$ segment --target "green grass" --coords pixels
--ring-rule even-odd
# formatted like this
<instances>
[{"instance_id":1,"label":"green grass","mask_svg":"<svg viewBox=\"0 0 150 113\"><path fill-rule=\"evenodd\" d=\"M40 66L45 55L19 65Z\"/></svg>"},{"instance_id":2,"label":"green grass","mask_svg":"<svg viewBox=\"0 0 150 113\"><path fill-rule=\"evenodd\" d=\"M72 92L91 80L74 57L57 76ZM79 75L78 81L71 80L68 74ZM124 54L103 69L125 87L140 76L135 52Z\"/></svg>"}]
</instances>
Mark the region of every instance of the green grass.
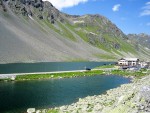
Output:
<instances>
[{"instance_id":1,"label":"green grass","mask_svg":"<svg viewBox=\"0 0 150 113\"><path fill-rule=\"evenodd\" d=\"M83 32L83 28L82 30L76 31L74 32L81 37L84 41L89 43L89 39L86 34L87 33ZM95 41L95 45L93 45L103 50L111 52L110 51L110 49L109 48L105 48L107 47L102 43L99 42L98 39ZM93 38L94 38L94 37L93 36Z\"/></svg>"},{"instance_id":2,"label":"green grass","mask_svg":"<svg viewBox=\"0 0 150 113\"><path fill-rule=\"evenodd\" d=\"M106 41L106 43L102 43L98 40L95 40L95 45L93 45L101 49L109 52L113 51L117 54L121 56L123 55L117 51L113 46L113 43L117 43L120 44L121 48L120 47L119 51L129 52L134 54L138 54L137 53L134 47L125 40L123 40L118 37L111 36L111 34L107 33L103 34L102 36ZM73 31L84 40L84 41L89 43L89 38L87 36L86 32L83 31L85 30L89 32L92 32L98 34L101 32L97 33L97 31L99 28L98 26L94 26L94 28L92 25L88 25L83 27L79 27L79 25L78 24L72 25L69 24L69 23L65 25L67 26L67 27ZM102 22L98 19L95 20L99 23L100 23ZM81 29L79 30L74 30L78 28L79 28Z\"/></svg>"},{"instance_id":3,"label":"green grass","mask_svg":"<svg viewBox=\"0 0 150 113\"><path fill-rule=\"evenodd\" d=\"M68 30L65 26L65 25L59 22L58 23L59 27L64 31L62 32L64 36L72 40L72 41L76 41L76 39L72 33L70 33L72 32Z\"/></svg>"},{"instance_id":4,"label":"green grass","mask_svg":"<svg viewBox=\"0 0 150 113\"><path fill-rule=\"evenodd\" d=\"M96 33L96 32L98 28L98 26L87 25L86 27L79 27L79 25L77 24L72 25L68 23L65 25L79 36L86 42L88 42L89 41L87 35L86 37L86 32L83 31L86 30L86 31ZM74 29L79 28L81 29L77 31L77 30Z\"/></svg>"},{"instance_id":5,"label":"green grass","mask_svg":"<svg viewBox=\"0 0 150 113\"><path fill-rule=\"evenodd\" d=\"M99 27L99 26L88 25L85 27L85 31L86 30L90 32L96 33Z\"/></svg>"},{"instance_id":6,"label":"green grass","mask_svg":"<svg viewBox=\"0 0 150 113\"><path fill-rule=\"evenodd\" d=\"M78 30L80 31L76 31L76 34L80 36L85 42L88 42L88 39L85 32L82 31L84 30Z\"/></svg>"},{"instance_id":7,"label":"green grass","mask_svg":"<svg viewBox=\"0 0 150 113\"><path fill-rule=\"evenodd\" d=\"M118 39L119 42L121 46L121 50L125 52L129 52L135 54L137 54L136 49L130 44L125 40L122 40Z\"/></svg>"},{"instance_id":8,"label":"green grass","mask_svg":"<svg viewBox=\"0 0 150 113\"><path fill-rule=\"evenodd\" d=\"M114 43L118 42L117 38L115 37L110 36L110 34L103 34L103 39L104 37L107 41L112 42L116 42Z\"/></svg>"},{"instance_id":9,"label":"green grass","mask_svg":"<svg viewBox=\"0 0 150 113\"><path fill-rule=\"evenodd\" d=\"M94 42L97 44L95 46L106 51L111 52L111 50L118 54L122 56L119 52L118 53L114 47L113 47L112 43L119 43L121 47L119 50L120 51L129 52L134 54L138 54L137 53L134 47L125 40L120 39L122 38L111 36L111 34L107 33L103 34L102 36L106 41L106 43L101 43L98 41ZM86 27L81 27L81 30L75 31L75 28L79 28L79 26L75 24L76 25L71 25L67 24L67 26L71 29L78 35L86 42L89 42L89 40L85 32L83 31L85 30L89 32L97 33L97 30L100 29L96 26L92 27L94 26L87 25ZM102 21L99 21L95 20L99 23ZM106 46L109 45L108 47Z\"/></svg>"},{"instance_id":10,"label":"green grass","mask_svg":"<svg viewBox=\"0 0 150 113\"><path fill-rule=\"evenodd\" d=\"M82 31L85 29L78 30L78 31L74 29L79 28L79 26L77 24L73 25L72 25L68 23L64 24L71 30L84 40L86 42L88 42L88 39L85 32Z\"/></svg>"},{"instance_id":11,"label":"green grass","mask_svg":"<svg viewBox=\"0 0 150 113\"><path fill-rule=\"evenodd\" d=\"M74 29L79 28L77 24L73 25L72 25L68 23L66 23L66 26L75 33L79 36L85 41L88 42L88 40L85 32L82 31L85 29L78 30L78 31Z\"/></svg>"},{"instance_id":12,"label":"green grass","mask_svg":"<svg viewBox=\"0 0 150 113\"><path fill-rule=\"evenodd\" d=\"M115 70L111 71L111 74L116 75L129 76L133 76L137 78L141 78L142 77L150 74L150 73L148 70L147 73L143 73L147 70L140 69L142 70L136 71L122 70Z\"/></svg>"},{"instance_id":13,"label":"green grass","mask_svg":"<svg viewBox=\"0 0 150 113\"><path fill-rule=\"evenodd\" d=\"M25 75L17 76L15 80L17 81L28 80L46 79L61 78L69 78L83 76L101 75L103 75L105 72L105 68L113 68L116 66L114 65L104 65L106 66L101 66L96 68L101 69L103 70L93 70L89 71L77 72L67 72L61 73L45 74L35 74ZM131 76L133 76L137 78L139 78L146 75L150 74L150 71L142 70L137 71L121 70L112 70L110 73L113 75ZM107 73L107 70L106 71ZM145 73L146 72L148 73Z\"/></svg>"},{"instance_id":14,"label":"green grass","mask_svg":"<svg viewBox=\"0 0 150 113\"><path fill-rule=\"evenodd\" d=\"M55 24L57 24L59 28L58 30L53 24L51 24L48 20L44 20L44 22L45 24L56 32L65 37L73 41L76 41L76 39L72 33L70 33L72 32L68 30L65 26L65 24L63 24L60 22L55 22Z\"/></svg>"},{"instance_id":15,"label":"green grass","mask_svg":"<svg viewBox=\"0 0 150 113\"><path fill-rule=\"evenodd\" d=\"M59 113L59 111L54 109L50 109L45 113Z\"/></svg>"},{"instance_id":16,"label":"green grass","mask_svg":"<svg viewBox=\"0 0 150 113\"><path fill-rule=\"evenodd\" d=\"M113 48L111 52L113 51L114 52L122 57L124 57L120 52L120 51ZM113 52L112 54L114 54Z\"/></svg>"},{"instance_id":17,"label":"green grass","mask_svg":"<svg viewBox=\"0 0 150 113\"><path fill-rule=\"evenodd\" d=\"M101 70L95 70L97 71L92 70L94 71L90 71L78 72L73 72L61 73L47 74L37 74L25 75L17 76L15 80L17 81L24 80L31 80L44 79L59 78L68 78L81 76L85 76L98 75L103 74L103 71Z\"/></svg>"},{"instance_id":18,"label":"green grass","mask_svg":"<svg viewBox=\"0 0 150 113\"><path fill-rule=\"evenodd\" d=\"M137 53L135 49L136 48L134 48L130 45L126 43L128 42L124 43L126 42L122 43L122 50L126 52L130 52L134 54L138 54Z\"/></svg>"},{"instance_id":19,"label":"green grass","mask_svg":"<svg viewBox=\"0 0 150 113\"><path fill-rule=\"evenodd\" d=\"M123 40L117 37L113 37L108 34L104 34L103 37L105 38L108 43L110 43L109 45L113 46L111 44L112 43L114 43L112 42L120 44L120 46L121 46L119 50L121 51L128 52L135 54L137 54L137 53L134 47L125 40ZM116 50L116 48L115 50L112 46L111 49L111 50L117 53L118 55L118 52ZM121 54L119 54L119 55L120 55Z\"/></svg>"}]
</instances>

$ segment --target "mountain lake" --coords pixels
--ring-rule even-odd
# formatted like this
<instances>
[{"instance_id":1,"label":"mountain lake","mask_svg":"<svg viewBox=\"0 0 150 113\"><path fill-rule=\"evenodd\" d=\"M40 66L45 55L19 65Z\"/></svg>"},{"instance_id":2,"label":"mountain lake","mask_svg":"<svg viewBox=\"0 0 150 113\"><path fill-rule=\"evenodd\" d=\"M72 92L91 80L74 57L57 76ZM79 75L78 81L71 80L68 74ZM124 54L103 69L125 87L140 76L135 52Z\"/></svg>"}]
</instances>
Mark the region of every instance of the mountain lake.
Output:
<instances>
[{"instance_id":1,"label":"mountain lake","mask_svg":"<svg viewBox=\"0 0 150 113\"><path fill-rule=\"evenodd\" d=\"M73 78L53 79L42 80L26 81L21 81L15 82L17 81L7 82L0 82L0 113L25 113L28 108L32 108L41 109L48 108L65 105L70 104L76 102L79 98L83 98L87 96L99 95L106 92L108 90L120 86L121 84L130 83L130 79L115 75L108 76L104 75L96 75L94 76L89 76ZM1 64L0 68L2 73L29 72L54 71L58 71L57 67L58 69L59 67L59 71L65 70L77 70L84 69L85 66L91 68L101 65L110 64L107 62L95 62L94 61L92 65L92 62L76 63L56 63L56 65L53 61L53 66L48 64L49 63L40 63L44 66L44 67L38 65L41 64L37 62L37 68L35 64L24 64L18 68L19 64L18 63L15 67L15 64ZM8 71L7 72L7 68L9 68L11 67L14 69L8 69ZM68 67L63 67L63 64L66 64L64 65ZM1 70L2 65L6 65L2 68ZM25 70L22 69L24 66ZM27 69L28 67L29 71ZM70 64L75 64L73 65Z\"/></svg>"}]
</instances>

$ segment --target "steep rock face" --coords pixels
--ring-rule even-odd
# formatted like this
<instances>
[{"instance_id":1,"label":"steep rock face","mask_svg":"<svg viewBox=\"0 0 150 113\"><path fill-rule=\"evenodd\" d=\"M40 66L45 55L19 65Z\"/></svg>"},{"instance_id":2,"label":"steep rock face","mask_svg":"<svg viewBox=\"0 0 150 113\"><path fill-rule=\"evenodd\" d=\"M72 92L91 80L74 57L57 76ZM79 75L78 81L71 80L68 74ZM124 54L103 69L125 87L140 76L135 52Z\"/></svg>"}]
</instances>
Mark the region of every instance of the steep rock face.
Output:
<instances>
[{"instance_id":1,"label":"steep rock face","mask_svg":"<svg viewBox=\"0 0 150 113\"><path fill-rule=\"evenodd\" d=\"M40 19L47 19L52 23L53 23L57 20L61 20L62 19L60 15L60 12L49 2L44 2L41 0L4 0L0 2L4 4L2 5L5 7L6 3L14 13L20 15L20 14L24 16L32 16L30 17L34 16L39 18ZM6 8L4 8L2 8L4 9Z\"/></svg>"},{"instance_id":2,"label":"steep rock face","mask_svg":"<svg viewBox=\"0 0 150 113\"><path fill-rule=\"evenodd\" d=\"M74 15L70 15L63 13L58 10L49 2L44 2L41 0L0 0L0 35L1 33L0 42L0 63L21 62L26 62L49 61L76 61L86 60L90 61L115 60L122 57L142 57L143 59L147 58L150 54L149 49L148 51L145 56L145 51L141 53L141 47L139 47L140 52L137 51L128 38L118 27L105 17L100 15L86 15L82 16Z\"/></svg>"}]
</instances>

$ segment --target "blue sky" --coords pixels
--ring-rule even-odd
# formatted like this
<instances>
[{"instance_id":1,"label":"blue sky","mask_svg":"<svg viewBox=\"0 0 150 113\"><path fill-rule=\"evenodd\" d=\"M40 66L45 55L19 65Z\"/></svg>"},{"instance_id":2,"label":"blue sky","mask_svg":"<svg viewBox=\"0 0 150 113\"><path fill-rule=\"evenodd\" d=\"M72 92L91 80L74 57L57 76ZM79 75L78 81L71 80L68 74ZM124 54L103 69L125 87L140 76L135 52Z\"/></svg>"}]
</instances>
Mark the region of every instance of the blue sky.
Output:
<instances>
[{"instance_id":1,"label":"blue sky","mask_svg":"<svg viewBox=\"0 0 150 113\"><path fill-rule=\"evenodd\" d=\"M66 13L74 15L96 14L99 14L104 16L108 18L109 19L121 29L125 34L134 33L138 34L141 33L145 33L150 34L150 0L49 0L53 5L63 12Z\"/></svg>"}]
</instances>

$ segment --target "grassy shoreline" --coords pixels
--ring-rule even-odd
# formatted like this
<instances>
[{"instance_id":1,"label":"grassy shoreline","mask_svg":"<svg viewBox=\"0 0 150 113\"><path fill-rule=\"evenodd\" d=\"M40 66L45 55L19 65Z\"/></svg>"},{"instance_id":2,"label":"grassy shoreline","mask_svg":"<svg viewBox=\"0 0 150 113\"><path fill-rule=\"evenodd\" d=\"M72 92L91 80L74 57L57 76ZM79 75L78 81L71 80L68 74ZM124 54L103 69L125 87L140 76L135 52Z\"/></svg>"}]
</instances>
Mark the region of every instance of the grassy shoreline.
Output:
<instances>
[{"instance_id":1,"label":"grassy shoreline","mask_svg":"<svg viewBox=\"0 0 150 113\"><path fill-rule=\"evenodd\" d=\"M51 72L43 73L45 72L41 73L35 73L27 74L29 73L22 75L24 74L20 75L16 75L15 79L9 78L0 79L0 83L2 81L17 81L34 80L51 79L52 79L69 78L83 76L101 75L118 75L126 77L136 78L140 78L149 74L150 74L150 70L146 69L134 70L123 70L119 69L119 67L115 65L104 65L96 67L94 69L88 70L82 70L66 71Z\"/></svg>"},{"instance_id":2,"label":"grassy shoreline","mask_svg":"<svg viewBox=\"0 0 150 113\"><path fill-rule=\"evenodd\" d=\"M70 72L58 73L44 74L38 74L26 75L16 76L16 80L15 78L16 81L27 80L35 80L39 79L37 80L42 79L56 79L65 78L69 78L83 76L90 76L98 74L102 74L105 72L102 70L92 70L94 71L89 71L75 72Z\"/></svg>"},{"instance_id":3,"label":"grassy shoreline","mask_svg":"<svg viewBox=\"0 0 150 113\"><path fill-rule=\"evenodd\" d=\"M147 70L142 69L138 71L134 71L124 70L115 69L111 70L111 67L109 70L106 65L104 69L104 67L97 68L90 71L80 71L79 69L79 72L70 72L58 73L42 74L33 74L21 75L17 75L15 79L13 80L10 78L0 79L0 83L2 81L19 81L34 80L50 79L53 79L68 78L76 77L85 76L101 75L118 75L126 77L136 78L140 78L149 74L150 74L150 69L149 71ZM109 65L108 67L110 67Z\"/></svg>"}]
</instances>

